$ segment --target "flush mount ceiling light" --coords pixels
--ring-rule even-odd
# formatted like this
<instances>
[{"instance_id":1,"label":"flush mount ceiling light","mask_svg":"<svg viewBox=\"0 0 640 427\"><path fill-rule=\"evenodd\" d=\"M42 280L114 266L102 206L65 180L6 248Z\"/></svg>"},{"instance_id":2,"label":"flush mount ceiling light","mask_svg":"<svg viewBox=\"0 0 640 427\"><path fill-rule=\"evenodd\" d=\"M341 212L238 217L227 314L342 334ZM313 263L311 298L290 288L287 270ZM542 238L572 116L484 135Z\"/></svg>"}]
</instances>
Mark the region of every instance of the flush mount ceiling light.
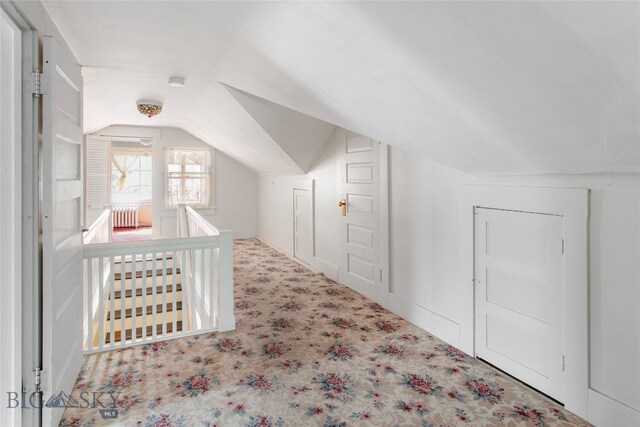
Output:
<instances>
[{"instance_id":1,"label":"flush mount ceiling light","mask_svg":"<svg viewBox=\"0 0 640 427\"><path fill-rule=\"evenodd\" d=\"M158 114L162 111L162 105L160 102L151 100L141 100L137 102L137 108L140 113L150 118Z\"/></svg>"},{"instance_id":2,"label":"flush mount ceiling light","mask_svg":"<svg viewBox=\"0 0 640 427\"><path fill-rule=\"evenodd\" d=\"M185 79L182 77L177 76L173 76L169 78L168 85L172 87L181 88L185 86Z\"/></svg>"}]
</instances>

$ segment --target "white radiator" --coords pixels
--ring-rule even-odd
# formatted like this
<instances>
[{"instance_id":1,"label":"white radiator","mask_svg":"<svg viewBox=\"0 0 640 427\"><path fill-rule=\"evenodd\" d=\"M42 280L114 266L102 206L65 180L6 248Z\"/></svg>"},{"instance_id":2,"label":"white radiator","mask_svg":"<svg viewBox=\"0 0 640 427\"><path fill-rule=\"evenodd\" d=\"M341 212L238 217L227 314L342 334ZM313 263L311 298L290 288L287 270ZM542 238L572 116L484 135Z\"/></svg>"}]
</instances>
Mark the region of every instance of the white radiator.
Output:
<instances>
[{"instance_id":1,"label":"white radiator","mask_svg":"<svg viewBox=\"0 0 640 427\"><path fill-rule=\"evenodd\" d=\"M138 222L139 214L139 209L138 205L132 204L119 204L112 206L113 227L116 228L134 227L137 228L139 224Z\"/></svg>"}]
</instances>

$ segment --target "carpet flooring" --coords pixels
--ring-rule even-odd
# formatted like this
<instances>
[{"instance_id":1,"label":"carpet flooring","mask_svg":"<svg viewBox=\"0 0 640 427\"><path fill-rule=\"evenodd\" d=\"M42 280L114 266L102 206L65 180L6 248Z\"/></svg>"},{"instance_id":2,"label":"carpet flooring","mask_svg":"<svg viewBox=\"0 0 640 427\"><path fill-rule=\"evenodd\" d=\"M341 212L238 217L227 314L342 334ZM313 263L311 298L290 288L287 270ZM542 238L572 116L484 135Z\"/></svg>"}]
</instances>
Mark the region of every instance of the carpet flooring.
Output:
<instances>
[{"instance_id":1,"label":"carpet flooring","mask_svg":"<svg viewBox=\"0 0 640 427\"><path fill-rule=\"evenodd\" d=\"M152 426L346 426L552 426L589 425L540 394L407 322L360 295L304 268L256 240L244 240L235 242L235 297L237 328L234 332L204 334L88 356L72 394L103 392L117 394L118 419L104 420L96 409L67 408L61 425L82 427L95 425Z\"/></svg>"}]
</instances>

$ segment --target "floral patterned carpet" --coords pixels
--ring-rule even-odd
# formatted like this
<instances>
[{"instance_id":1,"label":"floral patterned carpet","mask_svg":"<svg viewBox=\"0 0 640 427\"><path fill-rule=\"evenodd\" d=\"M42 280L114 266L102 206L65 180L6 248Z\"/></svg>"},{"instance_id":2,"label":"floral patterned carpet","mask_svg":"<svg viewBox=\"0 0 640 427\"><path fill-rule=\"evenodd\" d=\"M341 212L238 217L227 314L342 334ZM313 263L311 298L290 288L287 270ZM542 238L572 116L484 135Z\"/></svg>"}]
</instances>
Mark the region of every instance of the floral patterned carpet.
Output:
<instances>
[{"instance_id":1,"label":"floral patterned carpet","mask_svg":"<svg viewBox=\"0 0 640 427\"><path fill-rule=\"evenodd\" d=\"M550 400L405 321L360 295L304 268L255 239L235 242L235 289L237 328L234 332L205 334L88 356L72 395L83 392L117 393L118 419L105 421L96 409L67 408L61 426L121 425L132 426L376 426L516 426L589 425L585 421L566 411Z\"/></svg>"}]
</instances>

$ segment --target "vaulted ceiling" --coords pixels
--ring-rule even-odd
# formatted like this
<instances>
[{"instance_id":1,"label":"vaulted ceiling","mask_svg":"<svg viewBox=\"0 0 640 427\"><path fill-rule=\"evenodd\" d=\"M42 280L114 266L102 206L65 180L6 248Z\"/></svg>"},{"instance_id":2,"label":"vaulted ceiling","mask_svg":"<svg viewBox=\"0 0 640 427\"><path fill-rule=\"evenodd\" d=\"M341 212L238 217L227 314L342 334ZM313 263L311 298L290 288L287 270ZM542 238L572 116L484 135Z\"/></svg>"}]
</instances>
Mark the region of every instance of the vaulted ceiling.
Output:
<instances>
[{"instance_id":1,"label":"vaulted ceiling","mask_svg":"<svg viewBox=\"0 0 640 427\"><path fill-rule=\"evenodd\" d=\"M307 170L334 124L477 175L549 173L640 172L640 3L636 2L248 2L99 2L45 1L45 5L81 65L85 81L85 132L91 132L113 123L180 127L261 172L300 173ZM154 98L164 102L164 113L150 120L140 115L134 107L139 98ZM186 77L186 88L177 89L166 85L172 74Z\"/></svg>"}]
</instances>

